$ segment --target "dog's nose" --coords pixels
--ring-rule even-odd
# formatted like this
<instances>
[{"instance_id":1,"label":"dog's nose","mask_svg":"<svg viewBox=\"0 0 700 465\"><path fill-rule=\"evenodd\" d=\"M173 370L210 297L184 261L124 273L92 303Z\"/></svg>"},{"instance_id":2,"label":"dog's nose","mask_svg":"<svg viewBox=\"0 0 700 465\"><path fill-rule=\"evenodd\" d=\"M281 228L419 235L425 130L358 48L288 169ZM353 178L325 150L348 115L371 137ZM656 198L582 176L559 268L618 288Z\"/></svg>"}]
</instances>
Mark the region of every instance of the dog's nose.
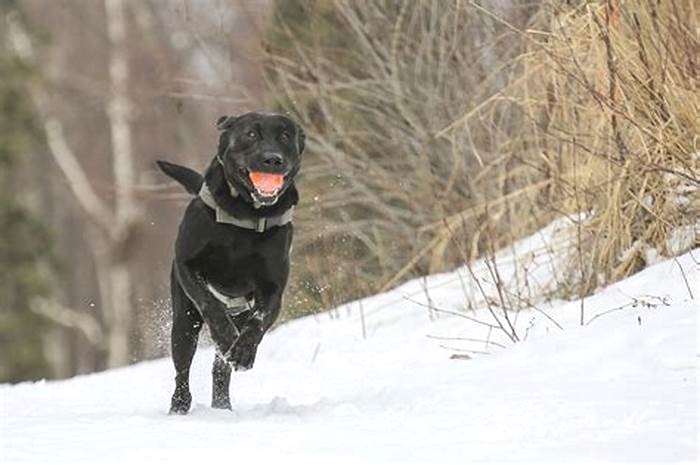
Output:
<instances>
[{"instance_id":1,"label":"dog's nose","mask_svg":"<svg viewBox=\"0 0 700 465\"><path fill-rule=\"evenodd\" d=\"M283 157L278 153L272 152L264 153L262 163L268 166L277 167L282 165L284 161Z\"/></svg>"}]
</instances>

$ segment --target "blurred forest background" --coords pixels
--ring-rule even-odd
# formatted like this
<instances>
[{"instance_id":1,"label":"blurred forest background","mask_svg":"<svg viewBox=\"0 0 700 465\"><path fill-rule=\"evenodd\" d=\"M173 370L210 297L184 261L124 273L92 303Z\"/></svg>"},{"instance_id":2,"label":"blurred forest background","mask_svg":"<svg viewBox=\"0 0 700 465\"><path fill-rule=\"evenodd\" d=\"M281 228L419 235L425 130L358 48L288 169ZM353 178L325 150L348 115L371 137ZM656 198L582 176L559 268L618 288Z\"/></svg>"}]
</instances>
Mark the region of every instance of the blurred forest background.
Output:
<instances>
[{"instance_id":1,"label":"blurred forest background","mask_svg":"<svg viewBox=\"0 0 700 465\"><path fill-rule=\"evenodd\" d=\"M169 352L169 269L176 230L188 197L154 169L155 159L166 159L202 170L213 156L217 137L214 121L221 115L264 109L286 112L305 126L308 140L299 186L302 198L297 217L291 281L286 294L282 320L332 308L340 303L390 288L412 277L451 269L476 257L488 255L558 217L584 214L577 227L578 254L560 277L559 296L575 298L636 271L660 256L673 256L698 245L700 134L698 8L693 0L644 1L638 0L557 1L379 0L0 0L0 382L67 377L161 356ZM511 310L520 308L516 295Z\"/></svg>"}]
</instances>

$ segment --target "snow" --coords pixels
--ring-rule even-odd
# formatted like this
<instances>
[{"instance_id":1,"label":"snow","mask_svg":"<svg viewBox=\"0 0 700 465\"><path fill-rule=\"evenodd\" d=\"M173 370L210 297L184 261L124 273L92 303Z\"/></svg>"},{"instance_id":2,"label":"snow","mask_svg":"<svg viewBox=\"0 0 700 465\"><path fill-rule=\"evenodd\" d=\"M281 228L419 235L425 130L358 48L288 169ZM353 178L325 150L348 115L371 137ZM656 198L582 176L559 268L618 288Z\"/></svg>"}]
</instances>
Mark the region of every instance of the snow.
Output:
<instances>
[{"instance_id":1,"label":"snow","mask_svg":"<svg viewBox=\"0 0 700 465\"><path fill-rule=\"evenodd\" d=\"M559 283L564 255L547 244L567 245L565 229L555 224L499 255L494 262L483 261L463 269L410 282L389 292L280 326L264 338L254 370L234 374L232 384L233 412L210 409L212 349L200 346L190 375L194 406L187 416L167 416L174 373L169 359L144 362L126 368L59 381L0 385L0 462L113 461L129 460L208 463L221 459L239 463L381 463L385 462L460 463L471 461L694 461L698 459L698 313L700 297L700 249L658 263L632 277L601 290L583 301L585 326L579 324L582 301L564 302L548 298ZM505 285L500 293L525 308L509 318L521 342L513 343L497 326L487 302L506 329L493 279L494 263Z\"/></svg>"}]
</instances>

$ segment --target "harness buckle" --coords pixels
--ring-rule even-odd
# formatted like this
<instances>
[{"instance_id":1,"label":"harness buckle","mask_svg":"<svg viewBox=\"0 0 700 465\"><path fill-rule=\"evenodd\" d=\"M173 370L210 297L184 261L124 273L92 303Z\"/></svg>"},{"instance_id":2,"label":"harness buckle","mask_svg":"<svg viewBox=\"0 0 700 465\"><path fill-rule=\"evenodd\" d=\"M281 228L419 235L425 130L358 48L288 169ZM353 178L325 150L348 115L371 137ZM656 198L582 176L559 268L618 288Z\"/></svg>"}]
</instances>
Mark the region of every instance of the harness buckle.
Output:
<instances>
[{"instance_id":1,"label":"harness buckle","mask_svg":"<svg viewBox=\"0 0 700 465\"><path fill-rule=\"evenodd\" d=\"M258 220L255 230L260 233L265 231L266 227L267 219L266 217L260 217Z\"/></svg>"}]
</instances>

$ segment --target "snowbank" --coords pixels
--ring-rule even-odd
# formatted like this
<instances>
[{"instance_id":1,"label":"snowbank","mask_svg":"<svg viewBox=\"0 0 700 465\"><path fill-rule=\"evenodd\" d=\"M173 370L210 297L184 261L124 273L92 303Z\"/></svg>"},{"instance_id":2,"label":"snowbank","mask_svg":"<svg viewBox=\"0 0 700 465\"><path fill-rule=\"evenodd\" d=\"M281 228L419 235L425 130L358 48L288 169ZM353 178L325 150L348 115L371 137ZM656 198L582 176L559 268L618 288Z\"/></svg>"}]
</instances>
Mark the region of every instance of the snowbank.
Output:
<instances>
[{"instance_id":1,"label":"snowbank","mask_svg":"<svg viewBox=\"0 0 700 465\"><path fill-rule=\"evenodd\" d=\"M191 385L194 399L192 413L184 417L167 415L174 374L169 359L141 363L131 367L62 381L0 386L1 412L0 461L115 461L128 460L208 463L215 459L234 463L269 462L337 463L386 462L464 463L468 461L695 461L698 453L697 321L700 298L700 248L675 260L661 262L584 300L585 326L578 325L582 302L551 302L535 298L537 310L522 311L512 322L522 341L514 345L503 331L484 325L495 321L469 283L470 272L462 270L410 282L390 292L282 326L265 337L254 371L235 374L232 381L233 413L209 408L211 349L200 348L194 361ZM530 280L551 276L551 262L539 261L535 236L514 249L518 258L531 253ZM507 269L507 257L501 257L503 279L521 283L516 268ZM464 303L471 299L480 308L468 312ZM475 275L489 271L475 263Z\"/></svg>"}]
</instances>

